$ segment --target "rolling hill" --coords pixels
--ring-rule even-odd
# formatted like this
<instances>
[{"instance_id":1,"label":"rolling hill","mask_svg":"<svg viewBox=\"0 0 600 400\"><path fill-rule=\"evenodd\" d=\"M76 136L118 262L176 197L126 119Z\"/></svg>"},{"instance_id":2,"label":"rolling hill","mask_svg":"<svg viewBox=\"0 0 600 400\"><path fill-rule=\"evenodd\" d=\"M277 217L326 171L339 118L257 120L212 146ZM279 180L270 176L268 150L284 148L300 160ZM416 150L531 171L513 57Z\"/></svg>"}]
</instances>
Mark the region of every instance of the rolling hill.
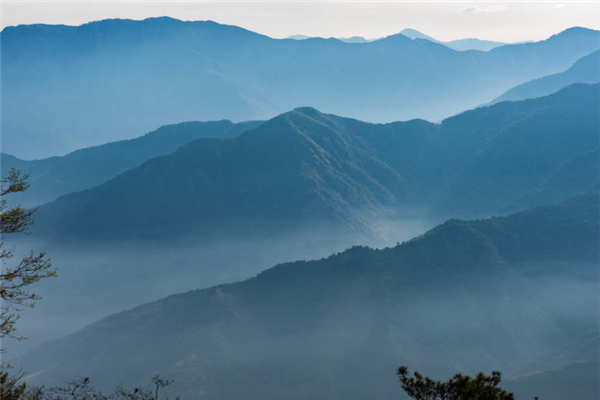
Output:
<instances>
[{"instance_id":1,"label":"rolling hill","mask_svg":"<svg viewBox=\"0 0 600 400\"><path fill-rule=\"evenodd\" d=\"M286 263L267 270L245 281L175 295L108 317L66 337L48 342L15 361L28 371L31 383L57 384L74 376L89 376L99 387L142 384L155 373L176 380L175 392L189 399L304 398L323 399L402 398L394 374L397 365L405 365L438 378L458 372L470 373L500 369L508 376L528 374L580 361L597 361L598 351L582 353L574 351L555 356L557 349L580 343L591 332L599 332L597 297L600 205L597 188L558 205L535 208L504 217L472 221L451 220L414 239L392 248L377 250L359 246L317 261ZM536 385L517 380L511 385L527 394Z\"/></svg>"},{"instance_id":2,"label":"rolling hill","mask_svg":"<svg viewBox=\"0 0 600 400\"><path fill-rule=\"evenodd\" d=\"M2 81L2 151L24 159L62 155L79 148L136 137L159 126L183 121L229 119L235 121L267 119L302 105L310 105L323 111L375 122L420 118L436 121L493 99L512 87L539 77L563 71L580 58L600 48L600 32L581 28L572 28L537 43L501 46L486 52L458 52L427 40L412 40L401 34L368 43L346 43L335 39L283 40L273 39L237 27L222 25L209 21L184 22L168 18L152 18L143 21L105 20L78 26L25 25L5 28L1 33ZM27 145L35 140L40 146Z\"/></svg>"}]
</instances>

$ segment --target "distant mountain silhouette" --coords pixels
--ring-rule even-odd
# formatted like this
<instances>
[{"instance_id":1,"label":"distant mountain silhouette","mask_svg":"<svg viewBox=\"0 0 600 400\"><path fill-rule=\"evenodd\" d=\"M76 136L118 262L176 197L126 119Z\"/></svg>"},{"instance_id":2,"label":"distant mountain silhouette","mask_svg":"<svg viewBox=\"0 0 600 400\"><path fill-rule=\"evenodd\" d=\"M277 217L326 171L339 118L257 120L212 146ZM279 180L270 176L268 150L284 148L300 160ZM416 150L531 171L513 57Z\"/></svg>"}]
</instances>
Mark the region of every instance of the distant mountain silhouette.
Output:
<instances>
[{"instance_id":1,"label":"distant mountain silhouette","mask_svg":"<svg viewBox=\"0 0 600 400\"><path fill-rule=\"evenodd\" d=\"M402 209L409 214L416 209L426 209L429 216L485 216L496 212L552 203L580 193L596 181L592 161L574 162L580 155L598 149L600 85L573 85L551 96L519 102L505 102L467 112L435 124L419 120L386 124L371 124L321 113L312 108L297 108L232 139L200 139L187 144L172 154L150 160L97 187L64 196L40 208L36 216L35 233L44 237L110 240L145 238L162 238L235 232L242 227L258 232L269 226L273 229L298 229L318 224L333 225L358 234L377 234L377 221L387 213ZM578 181L564 179L581 171ZM544 194L532 197L533 192L543 189Z\"/></svg>"},{"instance_id":2,"label":"distant mountain silhouette","mask_svg":"<svg viewBox=\"0 0 600 400\"><path fill-rule=\"evenodd\" d=\"M438 43L443 43L433 38L414 29L408 28L407 28L403 30L399 33L411 39L423 39Z\"/></svg>"},{"instance_id":3,"label":"distant mountain silhouette","mask_svg":"<svg viewBox=\"0 0 600 400\"><path fill-rule=\"evenodd\" d=\"M442 44L454 50L459 51L475 50L484 51L488 51L494 48L507 44L508 43L476 39L474 38L461 39L445 42L437 40L432 37L410 28L406 28L399 33L411 39L424 39L436 43ZM354 36L346 38L341 37L335 39L348 43L366 43L384 39L385 38L371 39L366 39L361 36ZM302 40L313 39L323 39L323 38L299 34L290 36L286 39Z\"/></svg>"},{"instance_id":4,"label":"distant mountain silhouette","mask_svg":"<svg viewBox=\"0 0 600 400\"><path fill-rule=\"evenodd\" d=\"M343 38L345 37L334 38L336 39L346 43L364 43L376 40L380 40L378 39L373 39L369 40L364 38L365 37L357 36L351 36L353 37ZM297 40L318 39L324 39L320 37L309 36L300 34L296 34L298 35L292 35L286 38L289 39Z\"/></svg>"},{"instance_id":5,"label":"distant mountain silhouette","mask_svg":"<svg viewBox=\"0 0 600 400\"><path fill-rule=\"evenodd\" d=\"M27 161L5 154L0 157L1 169L6 172L13 166L30 175L29 182L32 186L27 191L13 196L11 202L19 203L26 207L33 207L53 200L62 195L87 189L103 183L128 170L137 166L150 159L173 152L179 147L189 142L202 137L230 137L259 126L261 122L250 122L234 124L227 120L214 122L187 122L174 125L164 126L139 138L78 150L61 157L53 157L41 160Z\"/></svg>"},{"instance_id":6,"label":"distant mountain silhouette","mask_svg":"<svg viewBox=\"0 0 600 400\"><path fill-rule=\"evenodd\" d=\"M461 39L445 42L445 45L455 50L460 51L476 50L481 51L489 51L497 47L503 46L507 44L503 42L483 40L474 38L467 38L465 39Z\"/></svg>"},{"instance_id":7,"label":"distant mountain silhouette","mask_svg":"<svg viewBox=\"0 0 600 400\"><path fill-rule=\"evenodd\" d=\"M317 261L302 261L278 265L246 281L175 295L106 318L68 336L50 341L15 361L30 374L30 383L59 383L74 376L87 376L100 387L119 384L138 385L159 371L163 377L176 378L175 392L189 399L244 399L250 398L322 399L401 398L399 386L394 376L395 367L403 363L435 377L500 369L508 376L521 375L579 361L595 361L599 357L597 346L592 353L563 353L559 360L538 362L568 344L578 344L592 332L599 332L597 292L585 288L598 282L600 204L597 188L558 205L539 207L504 217L473 221L450 220L419 237L392 248L377 250L359 246ZM528 378L509 383L523 393L531 393ZM571 295L555 297L565 289Z\"/></svg>"},{"instance_id":8,"label":"distant mountain silhouette","mask_svg":"<svg viewBox=\"0 0 600 400\"><path fill-rule=\"evenodd\" d=\"M301 34L295 34L297 35L292 35L288 37L287 38L287 39L300 40L304 40L312 38L313 37Z\"/></svg>"},{"instance_id":9,"label":"distant mountain silhouette","mask_svg":"<svg viewBox=\"0 0 600 400\"><path fill-rule=\"evenodd\" d=\"M351 36L353 37L343 38L337 38L340 40L347 43L366 43L371 41L373 40L368 40L363 37L359 36Z\"/></svg>"},{"instance_id":10,"label":"distant mountain silhouette","mask_svg":"<svg viewBox=\"0 0 600 400\"><path fill-rule=\"evenodd\" d=\"M506 45L507 43L477 39L473 38L460 39L446 42L439 41L431 37L416 30L408 28L399 33L412 39L423 39L442 44L454 50L461 51L473 50L484 51L488 51L500 46Z\"/></svg>"},{"instance_id":11,"label":"distant mountain silhouette","mask_svg":"<svg viewBox=\"0 0 600 400\"><path fill-rule=\"evenodd\" d=\"M424 40L412 40L400 34L360 45L333 39L285 40L272 39L240 28L209 22L187 22L166 18L153 18L142 21L106 20L77 26L25 25L5 28L1 34L2 80L2 151L24 159L62 155L79 148L136 137L159 126L182 121L228 119L235 121L267 119L306 103L323 111L375 122L419 118L436 121L486 102L518 84L565 70L578 59L600 48L600 32L581 28L569 29L541 42L497 47L487 52L456 52L443 45Z\"/></svg>"},{"instance_id":12,"label":"distant mountain silhouette","mask_svg":"<svg viewBox=\"0 0 600 400\"><path fill-rule=\"evenodd\" d=\"M569 85L576 83L587 83L592 84L600 82L600 50L584 57L578 61L566 71L556 74L540 78L520 85L510 90L490 103L493 104L503 101L513 101L545 96L555 92Z\"/></svg>"}]
</instances>

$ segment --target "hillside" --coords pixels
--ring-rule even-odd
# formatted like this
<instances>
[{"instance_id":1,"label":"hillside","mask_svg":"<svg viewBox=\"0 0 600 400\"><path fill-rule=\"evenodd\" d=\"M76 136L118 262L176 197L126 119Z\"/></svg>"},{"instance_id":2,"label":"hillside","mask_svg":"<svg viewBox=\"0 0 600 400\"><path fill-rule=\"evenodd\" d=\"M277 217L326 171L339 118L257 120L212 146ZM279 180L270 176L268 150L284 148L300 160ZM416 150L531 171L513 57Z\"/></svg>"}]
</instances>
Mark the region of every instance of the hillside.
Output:
<instances>
[{"instance_id":1,"label":"hillside","mask_svg":"<svg viewBox=\"0 0 600 400\"><path fill-rule=\"evenodd\" d=\"M395 247L379 250L359 246L317 261L281 264L242 282L174 295L106 318L71 335L48 342L16 361L29 372L32 383L56 383L75 376L89 376L97 385L138 384L156 373L176 380L175 392L189 399L302 398L324 399L403 398L393 373L400 363L438 378L458 372L470 373L500 369L507 375L523 375L580 361L594 361L599 354L571 352L555 357L556 349L581 341L590 331L599 332L596 297L600 206L597 189L557 205L531 209L505 217L473 221L450 220L423 235ZM568 290L569 296L556 295Z\"/></svg>"},{"instance_id":2,"label":"hillside","mask_svg":"<svg viewBox=\"0 0 600 400\"><path fill-rule=\"evenodd\" d=\"M403 196L403 177L377 157L372 145L346 128L355 121L322 114L313 109L303 108L279 116L233 139L200 139L187 144L172 154L151 160L102 185L83 192L69 194L41 208L36 217L36 232L55 234L62 237L105 239L145 238L154 239L204 234L214 236L252 227L257 231L268 229L300 229L311 224L334 223L361 232L368 228L367 218L385 204L390 204L396 196ZM370 126L356 121L359 126Z\"/></svg>"},{"instance_id":3,"label":"hillside","mask_svg":"<svg viewBox=\"0 0 600 400\"><path fill-rule=\"evenodd\" d=\"M421 118L436 121L496 98L510 88L527 81L565 70L577 60L600 48L600 32L581 28L572 28L537 43L502 46L486 52L458 52L427 40L412 40L401 34L368 43L346 43L336 39L280 40L267 37L233 26L222 25L209 21L186 22L163 17L141 21L121 20L104 20L76 26L28 25L4 28L1 35L2 79L2 151L24 159L42 158L65 154L76 149L136 137L159 126L183 121L229 119L234 121L267 119L300 106L309 105L326 112L377 122ZM29 146L34 140L39 146Z\"/></svg>"},{"instance_id":4,"label":"hillside","mask_svg":"<svg viewBox=\"0 0 600 400\"><path fill-rule=\"evenodd\" d=\"M552 204L569 195L573 196L582 192L594 184L600 182L600 159L598 150L591 150L577 155L563 164L541 184L501 208L501 212L508 212L520 209L531 207L537 204Z\"/></svg>"},{"instance_id":5,"label":"hillside","mask_svg":"<svg viewBox=\"0 0 600 400\"><path fill-rule=\"evenodd\" d=\"M490 103L493 104L504 101L516 101L531 98L546 96L574 83L585 83L592 84L600 82L600 50L593 53L582 58L565 71L560 73L547 76L530 81L511 89Z\"/></svg>"},{"instance_id":6,"label":"hillside","mask_svg":"<svg viewBox=\"0 0 600 400\"><path fill-rule=\"evenodd\" d=\"M586 85L576 84L553 95L537 99L502 103L468 112L444 121L447 131L454 132L455 137L449 146L478 144L468 156L456 157L460 162L460 172L446 181L444 191L440 198L444 202L440 206L449 210L455 215L485 215L490 212L497 212L520 196L542 184L564 164L584 152L597 150L600 145L597 133L600 129L600 85ZM525 204L531 206L553 203L575 194L563 185L564 192L557 186L559 197L542 199L547 202ZM591 183L598 182L598 177L592 170L584 175ZM473 141L469 135L486 135L483 141Z\"/></svg>"},{"instance_id":7,"label":"hillside","mask_svg":"<svg viewBox=\"0 0 600 400\"><path fill-rule=\"evenodd\" d=\"M229 121L219 121L215 122L189 122L165 126L136 139L121 141L75 151L64 156L30 161L21 160L6 154L0 155L1 170L8 171L13 166L30 175L30 189L11 198L11 202L19 203L26 207L33 207L53 200L67 193L80 191L101 184L130 169L138 166L147 160L171 153L181 146L201 137L231 137L259 126L261 122L250 122L234 124Z\"/></svg>"},{"instance_id":8,"label":"hillside","mask_svg":"<svg viewBox=\"0 0 600 400\"><path fill-rule=\"evenodd\" d=\"M560 201L580 193L598 180L589 162L578 168L584 173L579 181L570 181L563 185L552 184L552 178L562 166L581 154L598 148L600 94L597 86L574 85L552 96L526 101L500 104L467 112L435 124L419 120L388 124L371 124L321 113L311 108L294 109L232 139L200 139L187 144L172 154L150 160L104 184L82 192L72 193L41 207L36 216L36 233L44 238L53 237L59 241L72 240L172 239L179 237L230 234L240 231L262 232L300 229L322 225L361 235L377 235L379 222L399 213L410 217L417 213L437 219L449 216L485 216L502 210L510 204L513 210ZM542 185L553 186L554 194L535 197L519 206L519 199Z\"/></svg>"}]
</instances>

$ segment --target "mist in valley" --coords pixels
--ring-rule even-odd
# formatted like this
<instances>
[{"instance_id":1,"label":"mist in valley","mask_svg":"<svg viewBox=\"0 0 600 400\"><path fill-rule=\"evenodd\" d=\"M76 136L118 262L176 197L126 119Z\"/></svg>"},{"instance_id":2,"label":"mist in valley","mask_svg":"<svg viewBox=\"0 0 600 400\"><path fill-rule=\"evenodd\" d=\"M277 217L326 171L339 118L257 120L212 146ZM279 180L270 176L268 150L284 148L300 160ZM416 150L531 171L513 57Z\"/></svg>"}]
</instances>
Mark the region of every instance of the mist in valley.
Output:
<instances>
[{"instance_id":1,"label":"mist in valley","mask_svg":"<svg viewBox=\"0 0 600 400\"><path fill-rule=\"evenodd\" d=\"M247 279L266 269L281 263L299 260L314 260L334 254L356 245L365 245L375 248L390 247L424 233L440 221L423 217L412 219L385 219L371 221L377 229L367 234L324 225L307 227L303 230L257 230L252 226L241 227L237 235L180 239L168 242L146 241L100 242L93 244L66 246L56 243L43 243L28 235L22 235L13 243L19 251L37 250L46 252L58 270L58 277L38 283L36 291L42 298L33 309L26 309L18 326L29 340L6 342L7 357L15 357L45 341L77 330L105 316L174 294ZM390 209L380 214L390 215ZM406 218L407 210L400 214Z\"/></svg>"},{"instance_id":2,"label":"mist in valley","mask_svg":"<svg viewBox=\"0 0 600 400\"><path fill-rule=\"evenodd\" d=\"M410 28L372 40L323 38L306 30L294 41L195 15L181 20L168 15L142 19L101 19L78 26L42 24L9 26L2 28L1 213L0 279L0 396L4 400L312 400L419 399L399 383L400 365L436 380L499 371L516 400L595 400L600 397L600 135L600 25L573 24L574 18L541 30L544 4L529 13L540 16L537 27L508 23L517 7L458 6L443 19L461 23L441 41ZM111 397L48 389L78 378L107 393L122 386L136 391ZM140 391L156 375L175 383L154 394ZM437 22L406 2L406 14L424 26ZM25 382L30 389L6 398L6 382ZM517 31L536 32L537 41L507 40ZM365 27L380 18L361 4ZM31 251L47 253L58 276L42 258L27 259ZM265 3L265 28L280 16ZM480 398L442 395L439 384L430 400ZM482 30L468 18L495 21ZM459 39L469 28L483 37ZM559 13L577 15L573 3Z\"/></svg>"},{"instance_id":3,"label":"mist in valley","mask_svg":"<svg viewBox=\"0 0 600 400\"><path fill-rule=\"evenodd\" d=\"M407 364L435 379L445 379L455 373L475 374L481 371L502 370L507 380L584 360L593 361L599 357L600 322L595 318L600 311L597 293L598 281L595 264L571 264L548 262L556 268L554 272L543 274L525 272L538 266L534 264L521 265L512 272L485 273L459 278L461 285L442 279L435 285L391 286L381 292L372 292L371 282L359 280L345 287L332 304L324 298L312 313L310 304L263 315L260 326L248 326L242 321L206 327L199 330L194 341L185 340L181 345L169 339L158 344L153 332L137 335L135 341L142 344L146 351L137 355L147 358L151 371L163 354L171 353L173 362L159 366L161 375L176 380L177 384L165 391L165 395L195 397L197 388L229 398L241 398L228 389L226 376L232 362L245 366L247 373L236 381L240 392L251 392L268 399L280 392L280 384L285 384L289 399L305 398L326 399L342 395L358 400L371 393L383 399L409 399L399 392L394 373L396 366ZM100 389L108 390L121 383L129 385L148 385L147 368L126 369L114 368L112 376L104 374L108 366L99 360L93 366L84 361L84 371ZM29 379L32 384L59 384L65 373L56 375L50 370L38 370L34 364L18 364L32 373ZM116 317L125 339L131 334L132 322L126 315L118 315L98 324L113 326ZM176 307L169 312L175 317L196 313L188 307ZM156 293L140 293L139 299L155 300L162 289L155 283ZM186 323L182 326L167 324L163 329L186 332ZM105 296L119 298L124 304L126 296L116 291ZM318 299L323 295L318 288L306 289ZM185 293L172 299L194 297L194 293ZM344 389L329 383L346 381ZM185 291L186 284L178 283L177 291ZM573 276L568 270L580 270L579 276ZM82 360L86 360L88 350L83 349ZM263 305L278 310L277 304ZM261 385L261 378L273 384ZM143 323L153 323L150 315ZM77 374L75 366L71 371L66 374ZM190 316L180 321L194 321ZM230 344L222 349L222 341ZM38 372L45 372L41 381ZM202 320L204 313L195 317Z\"/></svg>"}]
</instances>

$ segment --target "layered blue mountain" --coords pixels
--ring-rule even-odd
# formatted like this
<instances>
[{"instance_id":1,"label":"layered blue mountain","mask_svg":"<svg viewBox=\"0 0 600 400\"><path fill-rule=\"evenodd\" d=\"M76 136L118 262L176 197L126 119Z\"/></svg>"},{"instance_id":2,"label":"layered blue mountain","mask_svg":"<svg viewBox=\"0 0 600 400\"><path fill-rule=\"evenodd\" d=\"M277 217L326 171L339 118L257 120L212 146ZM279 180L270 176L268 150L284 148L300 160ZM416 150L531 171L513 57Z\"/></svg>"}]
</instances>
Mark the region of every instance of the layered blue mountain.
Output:
<instances>
[{"instance_id":1,"label":"layered blue mountain","mask_svg":"<svg viewBox=\"0 0 600 400\"><path fill-rule=\"evenodd\" d=\"M520 209L531 207L537 204L544 204L556 202L570 194L575 195L587 189L600 180L600 163L599 150L591 150L579 154L563 163L558 169L539 185L512 201L508 203L501 208L501 212L508 212Z\"/></svg>"},{"instance_id":2,"label":"layered blue mountain","mask_svg":"<svg viewBox=\"0 0 600 400\"><path fill-rule=\"evenodd\" d=\"M280 264L245 281L170 296L108 317L66 337L50 341L15 361L28 372L31 383L57 384L74 376L87 376L99 387L142 384L153 374L176 379L174 392L188 399L327 399L402 398L394 373L396 366L405 364L439 378L458 372L470 373L500 369L508 378L569 365L567 373L534 377L508 382L518 395L530 395L536 381L563 376L562 392L542 392L553 400L570 387L574 393L593 393L594 376L570 373L575 362L597 362L600 331L597 296L600 229L598 186L558 205L534 208L508 216L474 221L451 220L406 243L380 250L359 246L317 261Z\"/></svg>"},{"instance_id":3,"label":"layered blue mountain","mask_svg":"<svg viewBox=\"0 0 600 400\"><path fill-rule=\"evenodd\" d=\"M106 182L116 176L153 158L171 153L181 146L201 137L231 137L259 126L261 122L249 122L234 124L227 120L212 122L187 122L174 125L164 126L139 138L121 141L75 151L64 156L28 161L6 154L0 156L1 170L7 171L14 167L29 175L29 182L31 186L26 192L15 194L9 201L28 207L32 207L49 202L67 193L81 191Z\"/></svg>"},{"instance_id":4,"label":"layered blue mountain","mask_svg":"<svg viewBox=\"0 0 600 400\"><path fill-rule=\"evenodd\" d=\"M335 39L277 40L236 27L207 22L187 22L166 18L155 18L142 21L106 20L78 26L30 25L4 28L1 35L2 79L2 151L23 159L41 158L65 154L79 148L136 137L159 126L192 120L230 119L234 121L267 119L302 105L310 105L325 112L351 116L373 122L421 118L435 121L487 102L518 84L565 70L577 60L600 48L600 32L581 28L572 28L537 43L501 46L486 52L458 52L427 40L412 40L401 34L368 43L346 43Z\"/></svg>"},{"instance_id":5,"label":"layered blue mountain","mask_svg":"<svg viewBox=\"0 0 600 400\"><path fill-rule=\"evenodd\" d=\"M204 138L192 141L171 154L150 160L99 186L80 192L69 194L41 207L36 215L35 233L44 238L87 240L160 239L226 234L240 230L256 232L293 230L322 225L358 234L378 235L379 221L387 218L420 215L439 220L451 216L483 216L561 201L582 192L598 181L597 159L600 100L599 85L573 85L551 96L517 102L506 102L469 111L435 124L420 120L387 124L372 124L322 113L312 108L299 108L272 119L231 139Z\"/></svg>"},{"instance_id":6,"label":"layered blue mountain","mask_svg":"<svg viewBox=\"0 0 600 400\"><path fill-rule=\"evenodd\" d=\"M433 38L414 29L406 28L399 33L411 39L421 39L428 40L431 42L441 44L454 50L459 51L475 50L482 51L488 51L496 47L502 46L508 44L502 42L483 40L472 38L461 39L445 42L440 41ZM367 39L361 36L344 37L334 38L347 43L366 43L384 39L385 38L371 39ZM314 39L324 39L324 38L299 34L290 36L287 39L301 40Z\"/></svg>"},{"instance_id":7,"label":"layered blue mountain","mask_svg":"<svg viewBox=\"0 0 600 400\"><path fill-rule=\"evenodd\" d=\"M472 38L461 39L444 42L436 40L432 37L413 29L407 28L399 33L412 39L421 39L428 40L432 42L442 44L454 50L459 51L477 50L478 51L488 51L507 44L503 42L484 40Z\"/></svg>"},{"instance_id":8,"label":"layered blue mountain","mask_svg":"<svg viewBox=\"0 0 600 400\"><path fill-rule=\"evenodd\" d=\"M595 52L580 59L566 71L536 79L532 81L524 83L508 91L489 104L494 104L503 101L513 101L545 96L556 92L565 87L575 83L585 83L592 84L600 82L600 51Z\"/></svg>"}]
</instances>

